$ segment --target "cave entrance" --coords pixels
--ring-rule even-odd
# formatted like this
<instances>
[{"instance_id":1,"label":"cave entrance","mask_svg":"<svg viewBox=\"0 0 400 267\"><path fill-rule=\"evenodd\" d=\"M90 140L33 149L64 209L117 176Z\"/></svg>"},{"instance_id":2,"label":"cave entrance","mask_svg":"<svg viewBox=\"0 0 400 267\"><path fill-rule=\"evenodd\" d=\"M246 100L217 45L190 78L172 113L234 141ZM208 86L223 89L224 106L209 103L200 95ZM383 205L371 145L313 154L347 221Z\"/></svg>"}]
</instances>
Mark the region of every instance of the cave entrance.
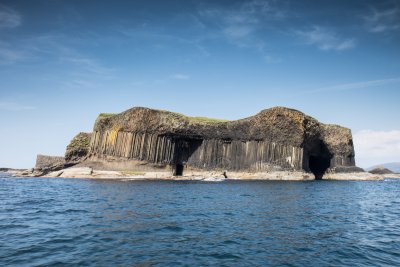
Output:
<instances>
[{"instance_id":1,"label":"cave entrance","mask_svg":"<svg viewBox=\"0 0 400 267\"><path fill-rule=\"evenodd\" d=\"M307 151L307 157L305 158L306 162L305 161L306 166L305 170L311 171L314 175L316 180L322 180L323 176L327 170L330 166L331 160L333 156L329 150L326 144L321 140L316 140L308 144Z\"/></svg>"},{"instance_id":2,"label":"cave entrance","mask_svg":"<svg viewBox=\"0 0 400 267\"><path fill-rule=\"evenodd\" d=\"M309 159L309 167L311 171L314 175L316 180L321 180L326 171L330 166L330 159L329 157L317 156L310 156Z\"/></svg>"},{"instance_id":3,"label":"cave entrance","mask_svg":"<svg viewBox=\"0 0 400 267\"><path fill-rule=\"evenodd\" d=\"M184 167L183 164L177 164L175 165L174 176L181 176L183 175L183 171Z\"/></svg>"}]
</instances>

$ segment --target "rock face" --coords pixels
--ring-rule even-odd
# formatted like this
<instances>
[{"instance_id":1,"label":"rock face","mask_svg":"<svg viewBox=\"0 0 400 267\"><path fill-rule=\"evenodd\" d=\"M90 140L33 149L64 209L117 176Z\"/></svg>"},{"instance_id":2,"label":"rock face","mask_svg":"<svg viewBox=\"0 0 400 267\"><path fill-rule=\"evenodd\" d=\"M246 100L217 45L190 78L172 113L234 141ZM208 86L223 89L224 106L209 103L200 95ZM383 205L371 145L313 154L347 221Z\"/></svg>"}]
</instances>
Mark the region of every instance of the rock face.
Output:
<instances>
[{"instance_id":1,"label":"rock face","mask_svg":"<svg viewBox=\"0 0 400 267\"><path fill-rule=\"evenodd\" d=\"M65 161L69 163L70 164L78 163L84 160L86 157L89 151L89 147L91 136L91 135L92 134L88 133L81 132L75 136L67 147L65 155Z\"/></svg>"},{"instance_id":2,"label":"rock face","mask_svg":"<svg viewBox=\"0 0 400 267\"><path fill-rule=\"evenodd\" d=\"M323 124L299 111L282 107L277 107L264 110L254 116L234 121L223 121L198 117L189 117L175 113L145 108L137 107L115 115L106 114L98 117L95 123L89 146L89 155L93 158L103 158L110 157L137 160L153 164L158 167L163 166L172 168L176 175L182 175L186 168L235 171L264 172L280 170L312 172L318 180L326 171L335 172L359 169L355 167L354 150L351 131L344 127ZM68 155L87 155L83 153L70 153L66 152L66 160L74 158Z\"/></svg>"},{"instance_id":3,"label":"rock face","mask_svg":"<svg viewBox=\"0 0 400 267\"><path fill-rule=\"evenodd\" d=\"M392 162L388 163L384 163L370 167L365 170L369 171L372 170L376 168L385 168L393 172L394 173L400 173L400 162Z\"/></svg>"},{"instance_id":4,"label":"rock face","mask_svg":"<svg viewBox=\"0 0 400 267\"><path fill-rule=\"evenodd\" d=\"M382 174L380 175L388 174L392 174L394 173L390 170L386 168L382 167L378 167L376 168L375 168L369 171L369 173L376 174Z\"/></svg>"},{"instance_id":5,"label":"rock face","mask_svg":"<svg viewBox=\"0 0 400 267\"><path fill-rule=\"evenodd\" d=\"M54 156L40 155L41 154L37 155L35 168L33 168L30 170L25 170L22 174L22 175L31 176L41 176L54 171L60 170L66 167L65 157Z\"/></svg>"},{"instance_id":6,"label":"rock face","mask_svg":"<svg viewBox=\"0 0 400 267\"><path fill-rule=\"evenodd\" d=\"M65 162L65 161L64 157L41 155L39 155L41 154L37 155L35 168L41 169L50 168L57 165L58 166L64 166Z\"/></svg>"},{"instance_id":7,"label":"rock face","mask_svg":"<svg viewBox=\"0 0 400 267\"><path fill-rule=\"evenodd\" d=\"M42 176L52 172L59 171L77 164L85 160L88 154L91 135L90 133L82 133L82 132L75 136L67 147L66 152L64 157L41 155L37 155L36 163L35 168L20 173L20 175L27 176Z\"/></svg>"}]
</instances>

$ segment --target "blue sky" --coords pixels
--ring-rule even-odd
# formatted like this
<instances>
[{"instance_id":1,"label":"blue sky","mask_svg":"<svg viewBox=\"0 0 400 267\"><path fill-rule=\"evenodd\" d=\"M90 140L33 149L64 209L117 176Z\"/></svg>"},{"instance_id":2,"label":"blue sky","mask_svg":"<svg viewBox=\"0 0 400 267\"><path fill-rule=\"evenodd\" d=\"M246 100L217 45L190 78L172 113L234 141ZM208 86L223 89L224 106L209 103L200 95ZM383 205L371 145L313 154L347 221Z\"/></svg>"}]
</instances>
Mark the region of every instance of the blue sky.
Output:
<instances>
[{"instance_id":1,"label":"blue sky","mask_svg":"<svg viewBox=\"0 0 400 267\"><path fill-rule=\"evenodd\" d=\"M190 115L232 119L247 117L263 109L275 106L285 106L301 110L323 122L343 125L352 129L356 145L356 158L358 165L365 167L386 161L400 161L400 1L274 1L270 0L238 1L59 1L13 1L0 0L0 166L29 167L34 165L36 154L62 155L70 139L79 131L91 131L96 117L100 112L120 112L134 106L143 106L170 110Z\"/></svg>"}]
</instances>

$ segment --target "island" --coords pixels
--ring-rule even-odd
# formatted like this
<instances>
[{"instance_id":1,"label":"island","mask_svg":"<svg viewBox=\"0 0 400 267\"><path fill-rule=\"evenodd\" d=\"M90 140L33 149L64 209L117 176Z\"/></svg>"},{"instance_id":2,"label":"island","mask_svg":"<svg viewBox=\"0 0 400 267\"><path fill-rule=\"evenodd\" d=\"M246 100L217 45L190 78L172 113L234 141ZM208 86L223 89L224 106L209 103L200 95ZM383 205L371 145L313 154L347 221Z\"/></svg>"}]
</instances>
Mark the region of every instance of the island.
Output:
<instances>
[{"instance_id":1,"label":"island","mask_svg":"<svg viewBox=\"0 0 400 267\"><path fill-rule=\"evenodd\" d=\"M315 119L297 110L281 107L266 109L251 117L232 121L221 120L202 117L189 117L178 113L141 107L136 107L117 114L100 114L95 122L92 133L79 133L68 146L64 157L54 157L38 155L36 167L23 173L27 176L112 178L119 177L150 179L186 179L191 180L224 179L305 180L323 179L358 180L381 179L381 176L368 173L355 165L355 154L351 130L341 126L321 123Z\"/></svg>"}]
</instances>

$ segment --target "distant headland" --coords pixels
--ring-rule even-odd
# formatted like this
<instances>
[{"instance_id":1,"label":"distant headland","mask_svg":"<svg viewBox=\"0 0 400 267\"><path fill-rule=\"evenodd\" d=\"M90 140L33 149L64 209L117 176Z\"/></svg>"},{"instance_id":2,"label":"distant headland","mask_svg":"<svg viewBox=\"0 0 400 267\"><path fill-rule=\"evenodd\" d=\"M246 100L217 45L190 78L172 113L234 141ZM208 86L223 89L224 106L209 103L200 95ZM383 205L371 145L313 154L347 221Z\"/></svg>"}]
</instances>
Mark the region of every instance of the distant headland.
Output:
<instances>
[{"instance_id":1,"label":"distant headland","mask_svg":"<svg viewBox=\"0 0 400 267\"><path fill-rule=\"evenodd\" d=\"M378 179L382 177L366 173L355 165L355 154L351 130L337 125L324 124L299 111L283 107L276 107L264 110L253 116L233 121L229 121L200 117L190 117L177 113L140 107L136 107L117 114L100 114L96 120L92 133L79 133L68 146L64 157L53 157L38 155L36 167L17 174L29 176L114 178L123 177L157 179L193 179L197 180L218 179L312 180L317 179L354 179L358 180Z\"/></svg>"}]
</instances>

